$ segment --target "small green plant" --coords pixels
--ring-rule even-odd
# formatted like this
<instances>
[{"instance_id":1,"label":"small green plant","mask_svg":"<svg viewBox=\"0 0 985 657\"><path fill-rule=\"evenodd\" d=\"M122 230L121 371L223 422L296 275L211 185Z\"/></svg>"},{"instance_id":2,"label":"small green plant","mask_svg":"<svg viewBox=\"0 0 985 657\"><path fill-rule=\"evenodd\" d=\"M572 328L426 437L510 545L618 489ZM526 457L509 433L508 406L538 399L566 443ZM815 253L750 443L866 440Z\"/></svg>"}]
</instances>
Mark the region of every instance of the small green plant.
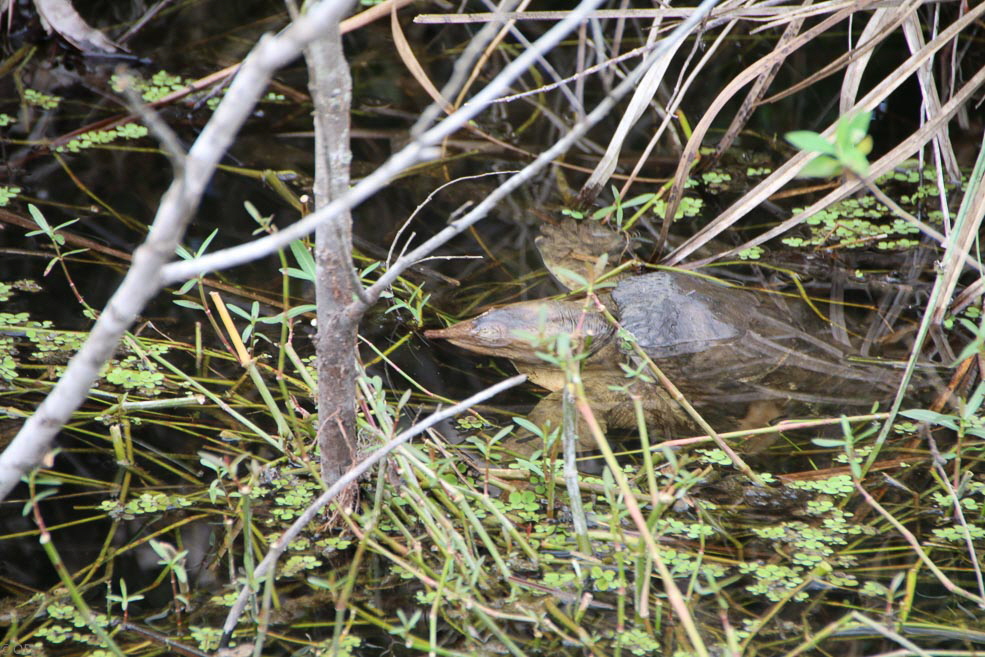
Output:
<instances>
[{"instance_id":1,"label":"small green plant","mask_svg":"<svg viewBox=\"0 0 985 657\"><path fill-rule=\"evenodd\" d=\"M829 139L814 131L792 131L785 135L786 140L800 150L818 153L819 155L806 164L799 174L802 177L811 177L826 178L836 176L847 170L861 177L865 177L869 170L867 156L872 150L872 138L867 134L872 112L860 112L853 115L845 116L838 121L834 138Z\"/></svg>"},{"instance_id":2,"label":"small green plant","mask_svg":"<svg viewBox=\"0 0 985 657\"><path fill-rule=\"evenodd\" d=\"M222 634L221 629L217 628L198 626L191 626L189 629L191 636L200 650L206 651L212 653L219 649Z\"/></svg>"},{"instance_id":3,"label":"small green plant","mask_svg":"<svg viewBox=\"0 0 985 657\"><path fill-rule=\"evenodd\" d=\"M560 427L540 427L525 418L514 416L513 421L522 428L528 431L539 439L534 441L535 444L542 444L546 447L542 450L536 450L528 455L518 457L510 464L510 468L527 471L532 475L539 478L544 478L544 472L541 457L546 453L550 453L550 449L560 436Z\"/></svg>"},{"instance_id":4,"label":"small green plant","mask_svg":"<svg viewBox=\"0 0 985 657\"><path fill-rule=\"evenodd\" d=\"M187 550L178 550L171 544L152 539L150 543L151 547L160 558L158 564L164 566L164 573L170 576L173 597L176 613L180 614L182 609L190 608L188 573L185 565L188 554Z\"/></svg>"},{"instance_id":5,"label":"small green plant","mask_svg":"<svg viewBox=\"0 0 985 657\"><path fill-rule=\"evenodd\" d=\"M627 380L626 385L620 386L608 386L611 390L624 392L628 395L631 391L631 386L634 381L639 381L650 384L655 382L654 378L648 374L649 370L649 364L644 362L632 365L620 362L619 365L623 372ZM620 329L619 338L629 334L633 342L635 342L635 336L633 336L623 329ZM633 347L629 347L623 351L629 352ZM627 344L626 342L620 342L620 345Z\"/></svg>"},{"instance_id":6,"label":"small green plant","mask_svg":"<svg viewBox=\"0 0 985 657\"><path fill-rule=\"evenodd\" d=\"M122 359L111 363L105 372L106 381L128 390L137 391L146 396L153 396L162 394L165 390L163 386L166 378L154 362L134 354L132 354ZM161 345L160 348L151 350L159 354L167 350Z\"/></svg>"},{"instance_id":7,"label":"small green plant","mask_svg":"<svg viewBox=\"0 0 985 657\"><path fill-rule=\"evenodd\" d=\"M181 244L176 247L176 255L183 260L189 260L200 257L205 254L218 232L218 229L213 229L207 237L203 240L201 245L193 252ZM178 290L174 292L174 296L185 296L191 289L197 285L201 288L201 276L187 280ZM204 311L205 307L200 303L195 302L183 299L177 299L173 302L178 306L197 310Z\"/></svg>"},{"instance_id":8,"label":"small green plant","mask_svg":"<svg viewBox=\"0 0 985 657\"><path fill-rule=\"evenodd\" d=\"M806 236L792 236L781 239L783 243L794 248L809 246L820 247L829 244L837 244L840 248L855 249L873 246L881 250L904 250L919 243L915 238L920 229L901 218L892 218L888 209L869 195L858 199L846 199L814 214L806 220L805 225L810 234ZM792 212L796 215L802 212L803 208L794 208Z\"/></svg>"},{"instance_id":9,"label":"small green plant","mask_svg":"<svg viewBox=\"0 0 985 657\"><path fill-rule=\"evenodd\" d=\"M711 192L718 192L727 189L732 180L731 174L718 171L709 171L701 174L702 181L708 188Z\"/></svg>"},{"instance_id":10,"label":"small green plant","mask_svg":"<svg viewBox=\"0 0 985 657\"><path fill-rule=\"evenodd\" d=\"M311 555L291 555L278 570L278 578L292 577L306 570L312 570L321 566L323 561Z\"/></svg>"},{"instance_id":11,"label":"small green plant","mask_svg":"<svg viewBox=\"0 0 985 657\"><path fill-rule=\"evenodd\" d=\"M631 654L639 656L650 655L657 655L661 654L661 645L658 639L647 632L644 628L634 627L626 630L617 634L615 643L619 647L627 649Z\"/></svg>"},{"instance_id":12,"label":"small green plant","mask_svg":"<svg viewBox=\"0 0 985 657\"><path fill-rule=\"evenodd\" d=\"M822 448L842 449L853 476L856 480L860 480L862 476L862 471L861 467L862 459L856 448L856 445L877 432L877 427L870 426L857 432L843 416L841 422L843 438L816 438L811 441ZM843 481L838 476L818 482L798 482L804 484L822 484L826 482ZM849 482L846 493L852 492L853 486ZM831 483L837 488L845 485L840 483ZM813 488L825 492L829 492L821 488Z\"/></svg>"},{"instance_id":13,"label":"small green plant","mask_svg":"<svg viewBox=\"0 0 985 657\"><path fill-rule=\"evenodd\" d=\"M153 514L158 515L169 510L185 508L193 505L190 500L180 495L170 495L160 492L145 491L131 499L122 508L118 500L105 500L99 504L99 509L115 514L120 513L124 518L129 519L142 514Z\"/></svg>"},{"instance_id":14,"label":"small green plant","mask_svg":"<svg viewBox=\"0 0 985 657\"><path fill-rule=\"evenodd\" d=\"M753 246L738 253L739 258L743 260L756 260L760 259L765 250L762 246Z\"/></svg>"},{"instance_id":15,"label":"small green plant","mask_svg":"<svg viewBox=\"0 0 985 657\"><path fill-rule=\"evenodd\" d=\"M126 582L122 577L119 581L120 595L110 593L106 596L109 606L107 610L107 615L111 615L111 607L112 603L116 602L120 603L120 606L123 613L123 624L128 622L129 603L142 600L145 598L142 594L137 594L129 595Z\"/></svg>"},{"instance_id":16,"label":"small green plant","mask_svg":"<svg viewBox=\"0 0 985 657\"><path fill-rule=\"evenodd\" d=\"M715 448L711 448L709 449L699 449L695 450L702 462L722 466L732 466L732 461L721 449Z\"/></svg>"},{"instance_id":17,"label":"small green plant","mask_svg":"<svg viewBox=\"0 0 985 657\"><path fill-rule=\"evenodd\" d=\"M53 95L49 95L42 92L31 89L24 89L24 99L27 104L33 106L48 110L57 108L63 98Z\"/></svg>"},{"instance_id":18,"label":"small green plant","mask_svg":"<svg viewBox=\"0 0 985 657\"><path fill-rule=\"evenodd\" d=\"M505 436L512 432L513 426L506 426L499 429L496 434L489 438L485 439L477 435L471 435L466 438L466 442L474 446L485 461L494 462L501 460L501 454L495 449ZM473 424L472 428L464 427L462 428L468 431L481 428L481 420L468 415L473 420ZM480 423L479 427L474 426L475 423Z\"/></svg>"},{"instance_id":19,"label":"small green plant","mask_svg":"<svg viewBox=\"0 0 985 657\"><path fill-rule=\"evenodd\" d=\"M0 186L0 207L4 207L8 205L10 201L17 197L22 191L20 187L12 186Z\"/></svg>"},{"instance_id":20,"label":"small green plant","mask_svg":"<svg viewBox=\"0 0 985 657\"><path fill-rule=\"evenodd\" d=\"M627 200L623 200L617 187L612 186L612 191L614 200L613 203L596 211L591 217L594 220L600 220L605 217L613 216L615 226L621 231L626 223L625 216L625 210L627 209L649 204L654 200L656 195L652 193L648 193L637 196Z\"/></svg>"},{"instance_id":21,"label":"small green plant","mask_svg":"<svg viewBox=\"0 0 985 657\"><path fill-rule=\"evenodd\" d=\"M981 416L980 412L985 396L985 383L980 383L962 406L960 414L945 414L925 409L914 409L901 412L902 416L912 420L946 428L956 432L960 436L970 435L979 438L985 438L985 419Z\"/></svg>"},{"instance_id":22,"label":"small green plant","mask_svg":"<svg viewBox=\"0 0 985 657\"><path fill-rule=\"evenodd\" d=\"M611 217L614 225L618 230L629 229L643 213L652 208L658 216L662 216L665 201L661 200L655 193L645 193L626 200L622 199L618 188L612 186L613 203L599 209L587 216L582 212L571 209L561 209L561 214L578 220L587 219L598 221ZM683 199L677 213L677 218L685 216L694 216L701 207L701 202L693 199ZM627 220L625 211L632 208L640 208ZM693 181L689 180L687 187L693 186Z\"/></svg>"},{"instance_id":23,"label":"small green plant","mask_svg":"<svg viewBox=\"0 0 985 657\"><path fill-rule=\"evenodd\" d=\"M63 252L61 250L65 243L65 237L60 234L61 230L77 222L79 219L73 219L53 227L47 222L42 212L33 204L29 204L28 209L31 216L39 230L27 232L26 236L31 237L44 234L51 242L55 250L56 255L46 265L43 275L47 276L56 263L64 263L66 257L87 251L87 249L79 249Z\"/></svg>"},{"instance_id":24,"label":"small green plant","mask_svg":"<svg viewBox=\"0 0 985 657\"><path fill-rule=\"evenodd\" d=\"M410 646L414 644L410 641L410 637L414 628L418 623L422 615L422 610L416 610L409 616L401 609L397 609L397 615L400 623L391 627L390 632L399 637L405 637L406 645Z\"/></svg>"},{"instance_id":25,"label":"small green plant","mask_svg":"<svg viewBox=\"0 0 985 657\"><path fill-rule=\"evenodd\" d=\"M424 324L424 312L431 295L423 292L422 286L418 286L413 284L408 281L404 281L403 286L405 290L409 290L410 294L404 298L394 295L391 299L391 306L384 312L388 313L404 311L412 317L410 324L416 328L421 328Z\"/></svg>"},{"instance_id":26,"label":"small green plant","mask_svg":"<svg viewBox=\"0 0 985 657\"><path fill-rule=\"evenodd\" d=\"M700 199L688 197L681 198L681 200L675 213L674 221L698 216L701 212L704 206L704 201ZM653 212L656 217L663 219L666 213L666 201L662 199L655 202L653 206Z\"/></svg>"},{"instance_id":27,"label":"small green plant","mask_svg":"<svg viewBox=\"0 0 985 657\"><path fill-rule=\"evenodd\" d=\"M106 130L89 131L75 137L55 149L58 152L65 152L76 153L91 148L111 144L119 140L136 140L145 137L149 134L147 128L141 125L130 123Z\"/></svg>"},{"instance_id":28,"label":"small green plant","mask_svg":"<svg viewBox=\"0 0 985 657\"><path fill-rule=\"evenodd\" d=\"M121 75L113 75L110 80L112 88L118 92L129 86L138 92L145 102L153 102L161 99L169 94L184 88L189 83L178 76L163 70L156 72L148 81L131 74Z\"/></svg>"},{"instance_id":29,"label":"small green plant","mask_svg":"<svg viewBox=\"0 0 985 657\"><path fill-rule=\"evenodd\" d=\"M290 250L298 266L286 268L281 272L292 278L315 284L317 275L317 269L314 257L311 252L310 248L301 240L296 240L289 245Z\"/></svg>"},{"instance_id":30,"label":"small green plant","mask_svg":"<svg viewBox=\"0 0 985 657\"><path fill-rule=\"evenodd\" d=\"M279 325L281 322L281 313L271 317L260 317L260 304L255 301L251 304L249 312L232 303L226 303L226 307L234 314L247 321L247 325L241 333L241 339L246 346L252 349L250 342L253 337L274 343L268 337L256 330L258 324L270 324Z\"/></svg>"},{"instance_id":31,"label":"small green plant","mask_svg":"<svg viewBox=\"0 0 985 657\"><path fill-rule=\"evenodd\" d=\"M980 314L976 308L969 308L966 312L966 317L959 318L959 323L974 336L973 340L969 342L957 357L951 367L956 366L962 362L985 351L985 326L978 325L972 319L978 319ZM972 395L976 402L975 411L980 406L981 400L976 390L976 395Z\"/></svg>"}]
</instances>

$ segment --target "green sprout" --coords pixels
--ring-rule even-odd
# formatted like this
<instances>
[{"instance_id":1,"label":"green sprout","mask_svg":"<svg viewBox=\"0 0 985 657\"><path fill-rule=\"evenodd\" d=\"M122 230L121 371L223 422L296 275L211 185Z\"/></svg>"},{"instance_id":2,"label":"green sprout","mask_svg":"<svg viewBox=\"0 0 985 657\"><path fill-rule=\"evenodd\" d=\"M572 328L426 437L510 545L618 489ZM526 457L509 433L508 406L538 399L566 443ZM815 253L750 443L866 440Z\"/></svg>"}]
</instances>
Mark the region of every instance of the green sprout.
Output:
<instances>
[{"instance_id":1,"label":"green sprout","mask_svg":"<svg viewBox=\"0 0 985 657\"><path fill-rule=\"evenodd\" d=\"M594 220L600 220L614 214L614 223L618 230L622 230L626 222L624 212L627 209L643 205L650 204L654 199L656 195L652 193L648 193L637 196L627 200L623 200L617 188L612 186L612 190L614 201L613 203L596 211L591 218Z\"/></svg>"},{"instance_id":2,"label":"green sprout","mask_svg":"<svg viewBox=\"0 0 985 657\"><path fill-rule=\"evenodd\" d=\"M144 599L143 594L129 594L125 580L120 579L119 583L120 591L119 595L110 593L106 596L108 603L119 602L123 613L123 621L125 624L128 620L128 608L130 603Z\"/></svg>"},{"instance_id":3,"label":"green sprout","mask_svg":"<svg viewBox=\"0 0 985 657\"><path fill-rule=\"evenodd\" d=\"M60 234L61 230L77 222L77 218L53 227L48 223L40 210L33 204L29 204L28 209L34 222L38 226L38 230L28 232L25 236L30 237L44 234L52 243L56 254L46 265L43 276L47 276L56 263L62 262L64 258L87 251L87 249L78 249L62 253L60 249L65 243L65 237Z\"/></svg>"},{"instance_id":4,"label":"green sprout","mask_svg":"<svg viewBox=\"0 0 985 657\"><path fill-rule=\"evenodd\" d=\"M872 138L867 134L872 112L861 112L839 119L833 139L829 139L816 132L810 131L792 131L785 135L786 140L800 150L814 152L820 154L804 166L798 175L802 177L828 178L839 175L847 170L861 177L868 175L869 165L866 156L872 151Z\"/></svg>"},{"instance_id":5,"label":"green sprout","mask_svg":"<svg viewBox=\"0 0 985 657\"><path fill-rule=\"evenodd\" d=\"M22 192L21 188L14 186L0 186L0 207L4 207L8 205L10 201L17 197Z\"/></svg>"}]
</instances>

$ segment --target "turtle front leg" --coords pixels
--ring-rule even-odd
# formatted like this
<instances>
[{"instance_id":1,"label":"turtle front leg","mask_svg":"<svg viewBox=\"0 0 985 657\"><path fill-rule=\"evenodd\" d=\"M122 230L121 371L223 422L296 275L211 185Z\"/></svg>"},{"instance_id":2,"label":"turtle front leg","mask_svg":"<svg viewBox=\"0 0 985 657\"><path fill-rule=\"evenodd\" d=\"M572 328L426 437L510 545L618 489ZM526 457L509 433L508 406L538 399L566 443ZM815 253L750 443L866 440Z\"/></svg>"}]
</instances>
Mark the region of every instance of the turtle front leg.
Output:
<instances>
[{"instance_id":1,"label":"turtle front leg","mask_svg":"<svg viewBox=\"0 0 985 657\"><path fill-rule=\"evenodd\" d=\"M563 394L559 391L550 393L540 400L526 416L528 421L544 430L544 436L563 425ZM543 449L544 446L537 436L525 429L519 428L508 439L508 449L516 449L519 453L527 455L538 449ZM577 451L582 452L596 450L597 446L588 424L582 416L576 412L576 431L578 438L578 444ZM604 411L593 410L597 421L604 433L608 425ZM556 444L560 449L560 440Z\"/></svg>"}]
</instances>

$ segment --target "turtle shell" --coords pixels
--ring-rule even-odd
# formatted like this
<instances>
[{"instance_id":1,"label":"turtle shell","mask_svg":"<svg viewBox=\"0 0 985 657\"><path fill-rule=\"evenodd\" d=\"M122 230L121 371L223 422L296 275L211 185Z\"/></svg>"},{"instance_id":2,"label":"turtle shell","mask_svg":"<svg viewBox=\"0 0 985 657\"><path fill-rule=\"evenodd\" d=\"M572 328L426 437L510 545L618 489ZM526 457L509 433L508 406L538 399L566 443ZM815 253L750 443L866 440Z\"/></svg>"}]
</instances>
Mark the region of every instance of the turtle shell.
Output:
<instances>
[{"instance_id":1,"label":"turtle shell","mask_svg":"<svg viewBox=\"0 0 985 657\"><path fill-rule=\"evenodd\" d=\"M784 302L770 295L728 286L683 272L663 271L621 280L612 293L622 328L630 333L642 349L675 381L691 395L724 401L797 400L805 402L868 405L891 394L898 374L885 368L867 367L851 362L841 350L820 338L823 328L793 319ZM635 352L622 345L620 349L635 358Z\"/></svg>"},{"instance_id":2,"label":"turtle shell","mask_svg":"<svg viewBox=\"0 0 985 657\"><path fill-rule=\"evenodd\" d=\"M659 359L703 351L717 344L736 338L743 330L732 321L726 321L715 298L729 289L724 286L685 274L662 271L623 280L614 289L612 296L618 308L622 327L634 335L639 345L654 359Z\"/></svg>"}]
</instances>

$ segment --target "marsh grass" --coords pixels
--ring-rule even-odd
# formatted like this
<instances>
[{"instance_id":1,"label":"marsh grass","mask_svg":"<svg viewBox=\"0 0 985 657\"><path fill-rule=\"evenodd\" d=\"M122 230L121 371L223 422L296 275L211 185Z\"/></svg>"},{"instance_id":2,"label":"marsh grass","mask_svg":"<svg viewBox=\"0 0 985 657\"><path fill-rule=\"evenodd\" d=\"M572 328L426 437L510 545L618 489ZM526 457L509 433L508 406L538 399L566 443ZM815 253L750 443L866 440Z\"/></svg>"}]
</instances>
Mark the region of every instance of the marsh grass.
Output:
<instances>
[{"instance_id":1,"label":"marsh grass","mask_svg":"<svg viewBox=\"0 0 985 657\"><path fill-rule=\"evenodd\" d=\"M601 477L579 476L578 487L588 521L588 548L580 547L568 524L561 466L548 451L528 455L509 480L489 474L513 460L496 449L498 427L487 420L459 429L493 448L481 453L466 442L454 446L436 432L400 449L346 500L306 527L291 543L237 631L238 642L254 640L256 628L267 628L265 649L295 651L304 646L331 654L366 654L393 637L410 650L471 655L495 642L518 654L544 654L575 643L599 654L647 654L687 640L666 619L668 581L677 588L696 637L706 645L788 654L886 632L939 645L983 639L963 614L982 600L975 562L985 531L985 487L976 478L982 436L977 408L966 407L960 415L920 412L907 414L925 425L901 424L865 480L857 480L878 416L843 419L845 439L812 440L822 420L806 432L788 423L775 428L785 439L753 464L769 487L717 485L732 463L709 439L653 442L648 453L625 449ZM39 620L24 624L18 642L91 641L84 626L112 630L110 618L150 613L147 598L167 598L176 625L164 634L207 651L217 644L223 602L293 520L319 495L316 456L305 443L313 420L302 411L312 376L291 345L260 338L259 328L246 348L247 371L227 353L173 341L132 339L133 350L158 378L131 377L130 388L106 379L72 429L83 449L115 454L116 473L109 478L80 480L47 468L36 476L33 501L42 535L70 532L82 522L99 526L100 555L62 584L77 588L76 600L110 590L112 601L86 615L55 590L21 603ZM379 377L363 380L363 446L368 451L395 433L408 404L421 407L421 393L404 392L397 400ZM133 583L112 568L152 545L173 547ZM189 561L189 528L206 527L211 551L204 564ZM52 504L69 505L86 517L45 526L40 509ZM166 452L134 437L154 427L172 434ZM123 652L145 645L139 634L113 630ZM175 364L197 361L212 375L186 373ZM213 582L207 594L194 583L208 573ZM30 323L3 327L29 336ZM811 626L829 638L802 635ZM57 540L44 543L55 560ZM27 376L11 382L29 390Z\"/></svg>"}]
</instances>

